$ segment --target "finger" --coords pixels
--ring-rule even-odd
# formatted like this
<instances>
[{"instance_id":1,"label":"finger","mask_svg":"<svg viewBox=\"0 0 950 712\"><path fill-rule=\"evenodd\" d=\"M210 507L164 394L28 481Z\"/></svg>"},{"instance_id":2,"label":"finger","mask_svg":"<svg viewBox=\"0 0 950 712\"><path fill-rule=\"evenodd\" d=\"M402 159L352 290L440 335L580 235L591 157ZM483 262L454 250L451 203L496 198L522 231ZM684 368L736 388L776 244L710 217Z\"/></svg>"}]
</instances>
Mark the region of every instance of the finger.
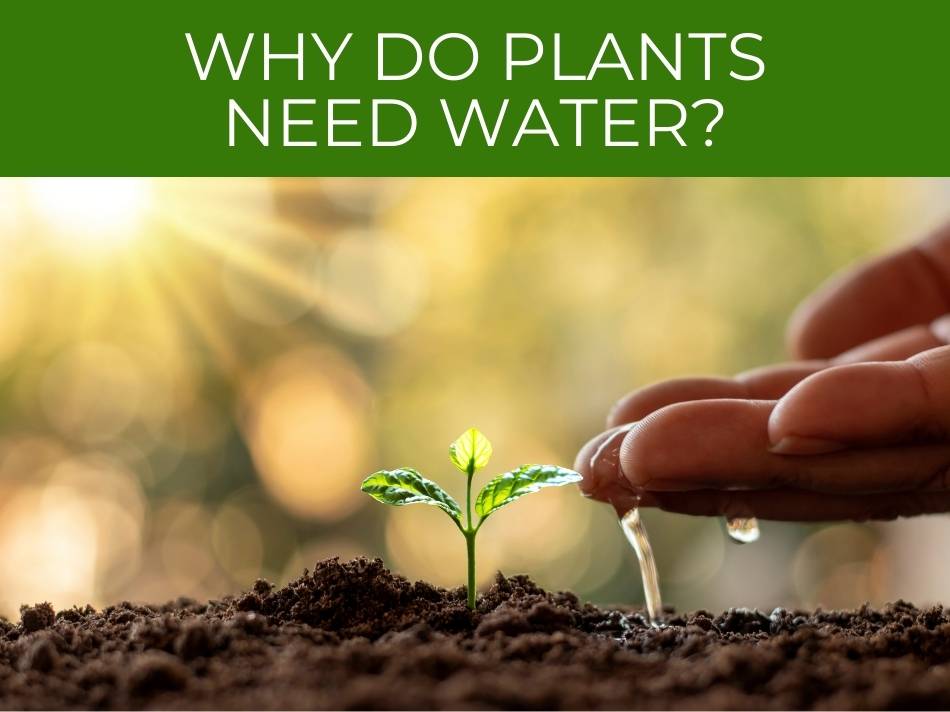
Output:
<instances>
[{"instance_id":1,"label":"finger","mask_svg":"<svg viewBox=\"0 0 950 712\"><path fill-rule=\"evenodd\" d=\"M653 493L638 502L640 507L655 507L665 511L698 516L755 516L760 519L787 521L889 520L902 517L950 512L950 492L921 491L863 495L828 494L785 488L767 491L735 492L717 490ZM627 509L617 513L621 515L637 502L631 496Z\"/></svg>"},{"instance_id":2,"label":"finger","mask_svg":"<svg viewBox=\"0 0 950 712\"><path fill-rule=\"evenodd\" d=\"M810 453L809 441L817 440L829 444L838 443L840 447L927 441L950 441L950 345L917 354L906 361L844 365L827 369L804 380L779 401L769 419L768 432L774 452L789 455Z\"/></svg>"},{"instance_id":3,"label":"finger","mask_svg":"<svg viewBox=\"0 0 950 712\"><path fill-rule=\"evenodd\" d=\"M580 449L573 468L584 476L579 486L583 495L612 505L619 517L635 506L657 506L651 494L633 490L630 483L622 474L619 467L619 451L623 438L632 426L628 425L613 428L593 438Z\"/></svg>"},{"instance_id":4,"label":"finger","mask_svg":"<svg viewBox=\"0 0 950 712\"><path fill-rule=\"evenodd\" d=\"M773 489L787 487L817 491L851 494L906 490L918 487L941 488L950 464L950 443L840 451L803 457L772 453L768 428L775 401L708 400L670 405L631 425L623 438L619 451L619 469L634 491L660 492L714 489L737 490ZM605 463L602 478L610 466Z\"/></svg>"},{"instance_id":5,"label":"finger","mask_svg":"<svg viewBox=\"0 0 950 712\"><path fill-rule=\"evenodd\" d=\"M681 402L721 398L749 398L746 385L733 379L712 377L684 377L655 383L632 392L617 402L608 415L607 421L608 429L636 421L665 406Z\"/></svg>"},{"instance_id":6,"label":"finger","mask_svg":"<svg viewBox=\"0 0 950 712\"><path fill-rule=\"evenodd\" d=\"M827 366L825 361L793 362L760 368L742 373L734 378L692 377L667 380L634 391L618 401L608 416L607 427L611 428L636 421L663 407L676 403L691 401L730 398L757 399L777 399L804 378Z\"/></svg>"},{"instance_id":7,"label":"finger","mask_svg":"<svg viewBox=\"0 0 950 712\"><path fill-rule=\"evenodd\" d=\"M606 460L596 470L592 466L592 456L608 441L628 432L630 428L618 428L599 435L582 448L574 467L585 476L580 488L585 495L611 504L620 517L634 506L659 508L666 511L699 516L756 516L762 519L793 521L886 520L898 517L950 511L950 492L930 490L864 495L832 494L789 488L747 491L735 491L711 489L677 492L648 492L634 490L630 482L620 473L617 463L619 444L615 444L613 453L608 458L613 464L605 468Z\"/></svg>"},{"instance_id":8,"label":"finger","mask_svg":"<svg viewBox=\"0 0 950 712\"><path fill-rule=\"evenodd\" d=\"M695 377L672 379L650 385L632 392L617 402L608 416L607 424L609 428L636 421L654 411L671 404L688 401L730 398L777 400L805 378L832 365L870 361L903 360L923 351L950 343L950 316L943 316L928 327L919 325L902 330L859 345L830 360L817 359L778 364L751 370L738 374L735 378Z\"/></svg>"},{"instance_id":9,"label":"finger","mask_svg":"<svg viewBox=\"0 0 950 712\"><path fill-rule=\"evenodd\" d=\"M791 319L788 331L789 351L799 359L830 358L858 345L910 326L927 323L950 310L950 224L923 242L858 266L833 278L802 304Z\"/></svg>"},{"instance_id":10,"label":"finger","mask_svg":"<svg viewBox=\"0 0 950 712\"><path fill-rule=\"evenodd\" d=\"M680 402L726 398L736 398L777 400L805 378L832 365L873 361L891 361L904 360L918 353L950 343L950 316L943 316L928 326L917 325L861 344L830 360L817 359L778 364L751 370L738 374L735 378L691 377L667 380L644 387L628 394L615 405L608 416L607 427L615 427L638 420L665 406Z\"/></svg>"},{"instance_id":11,"label":"finger","mask_svg":"<svg viewBox=\"0 0 950 712\"><path fill-rule=\"evenodd\" d=\"M747 398L758 400L777 400L805 378L827 367L828 362L820 360L812 360L779 364L746 371L736 376L736 380L744 384L748 393Z\"/></svg>"},{"instance_id":12,"label":"finger","mask_svg":"<svg viewBox=\"0 0 950 712\"><path fill-rule=\"evenodd\" d=\"M645 491L636 489L619 469L619 449L630 426L610 430L595 437L581 449L574 467L585 476L580 488L585 495L612 504L619 516L636 505L643 507L657 507L668 511L694 515L755 516L765 519L796 521L816 521L885 519L922 514L950 511L950 494L939 490L929 489L916 491L866 495L830 494L786 487L777 489L738 491L710 489L699 489L691 491ZM897 455L909 462L896 465L896 470L911 471L917 467L918 451L912 448ZM950 458L950 454L941 452L934 458L941 463ZM596 461L594 455L599 451L605 456ZM935 454L928 452L925 457L929 463ZM939 486L939 477L931 483Z\"/></svg>"},{"instance_id":13,"label":"finger","mask_svg":"<svg viewBox=\"0 0 950 712\"><path fill-rule=\"evenodd\" d=\"M613 428L594 437L580 449L575 460L574 469L580 473L583 478L579 486L583 495L602 501L615 504L618 509L625 511L631 506L630 502L636 495L632 490L630 484L621 474L619 466L619 451L623 438L630 429L628 425Z\"/></svg>"},{"instance_id":14,"label":"finger","mask_svg":"<svg viewBox=\"0 0 950 712\"><path fill-rule=\"evenodd\" d=\"M937 336L931 327L918 325L870 341L848 350L833 359L831 363L836 364L843 364L873 361L902 361L918 353L947 344L947 341Z\"/></svg>"}]
</instances>

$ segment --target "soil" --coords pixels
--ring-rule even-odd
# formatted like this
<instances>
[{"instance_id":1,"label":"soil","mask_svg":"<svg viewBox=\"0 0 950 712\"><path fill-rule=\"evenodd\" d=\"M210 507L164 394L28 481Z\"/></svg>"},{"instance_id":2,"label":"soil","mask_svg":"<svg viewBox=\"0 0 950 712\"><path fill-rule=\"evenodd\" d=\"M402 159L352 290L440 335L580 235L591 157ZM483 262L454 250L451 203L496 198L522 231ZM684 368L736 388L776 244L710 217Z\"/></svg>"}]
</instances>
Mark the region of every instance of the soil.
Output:
<instances>
[{"instance_id":1,"label":"soil","mask_svg":"<svg viewBox=\"0 0 950 712\"><path fill-rule=\"evenodd\" d=\"M717 615L703 611L677 615L670 611L662 628L649 627L637 611L606 610L582 603L571 593L546 593L525 577L498 577L470 613L462 589L445 590L394 575L378 560L324 561L282 589L260 580L245 594L203 604L185 599L157 607L122 603L97 612L90 607L58 611L44 603L22 608L20 622L0 621L0 706L7 708L505 708L528 709L599 708L950 708L950 615L940 607L922 610L901 601L878 610L816 612L733 610Z\"/></svg>"}]
</instances>

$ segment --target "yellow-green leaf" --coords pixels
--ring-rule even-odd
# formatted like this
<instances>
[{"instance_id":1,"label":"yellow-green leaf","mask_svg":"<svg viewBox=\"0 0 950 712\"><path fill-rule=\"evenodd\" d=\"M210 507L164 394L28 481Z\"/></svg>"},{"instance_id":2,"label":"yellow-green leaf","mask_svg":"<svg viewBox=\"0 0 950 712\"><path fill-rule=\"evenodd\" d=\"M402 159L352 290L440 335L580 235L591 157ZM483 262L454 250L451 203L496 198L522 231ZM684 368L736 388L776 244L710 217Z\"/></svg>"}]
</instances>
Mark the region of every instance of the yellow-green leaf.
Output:
<instances>
[{"instance_id":1,"label":"yellow-green leaf","mask_svg":"<svg viewBox=\"0 0 950 712\"><path fill-rule=\"evenodd\" d=\"M578 473L569 469L550 465L524 465L518 469L501 475L488 482L478 494L475 504L475 509L480 518L479 526L491 513L525 495L536 492L543 488L563 485L580 481L583 477Z\"/></svg>"},{"instance_id":2,"label":"yellow-green leaf","mask_svg":"<svg viewBox=\"0 0 950 712\"><path fill-rule=\"evenodd\" d=\"M461 527L461 510L457 502L437 484L425 478L416 470L409 468L401 468L396 470L375 472L362 482L361 490L380 502L396 506L402 506L415 503L420 503L440 507Z\"/></svg>"},{"instance_id":3,"label":"yellow-green leaf","mask_svg":"<svg viewBox=\"0 0 950 712\"><path fill-rule=\"evenodd\" d=\"M450 458L453 464L461 471L467 474L472 473L486 466L492 454L492 446L489 440L476 428L470 428L461 435L449 448Z\"/></svg>"}]
</instances>

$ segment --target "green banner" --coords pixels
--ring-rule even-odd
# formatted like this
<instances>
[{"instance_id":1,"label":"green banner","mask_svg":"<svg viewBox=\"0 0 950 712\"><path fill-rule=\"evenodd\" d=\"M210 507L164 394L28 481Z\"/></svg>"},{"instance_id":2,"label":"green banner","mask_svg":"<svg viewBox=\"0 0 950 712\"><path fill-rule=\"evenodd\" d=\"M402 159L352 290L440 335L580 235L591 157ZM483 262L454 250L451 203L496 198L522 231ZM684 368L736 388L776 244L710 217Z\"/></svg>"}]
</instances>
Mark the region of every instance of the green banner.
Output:
<instances>
[{"instance_id":1,"label":"green banner","mask_svg":"<svg viewBox=\"0 0 950 712\"><path fill-rule=\"evenodd\" d=\"M0 44L3 108L0 114L0 175L292 175L297 176L542 175L946 175L950 158L947 29L950 25L950 4L925 2L880 5L804 0L795 3L483 2L449 6L431 3L197 2L132 3L102 0L88 3L10 3L3 11L3 40Z\"/></svg>"}]
</instances>

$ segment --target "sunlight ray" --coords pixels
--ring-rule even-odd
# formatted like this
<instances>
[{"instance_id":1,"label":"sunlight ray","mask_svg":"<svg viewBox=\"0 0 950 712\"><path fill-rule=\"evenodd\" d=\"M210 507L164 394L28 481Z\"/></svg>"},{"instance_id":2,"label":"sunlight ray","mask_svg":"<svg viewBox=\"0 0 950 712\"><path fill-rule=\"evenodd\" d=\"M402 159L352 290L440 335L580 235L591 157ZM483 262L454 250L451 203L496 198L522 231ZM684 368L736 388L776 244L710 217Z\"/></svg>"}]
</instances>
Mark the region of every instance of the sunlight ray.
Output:
<instances>
[{"instance_id":1,"label":"sunlight ray","mask_svg":"<svg viewBox=\"0 0 950 712\"><path fill-rule=\"evenodd\" d=\"M274 257L267 252L266 246L254 247L247 238L238 238L217 224L205 224L191 219L179 224L190 241L217 257L228 260L247 274L262 280L272 286L309 304L318 306L325 302L326 294L316 278L316 269L308 276L289 268L286 262ZM272 225L250 228L246 225L241 228L248 235L265 233L272 234L282 234Z\"/></svg>"},{"instance_id":2,"label":"sunlight ray","mask_svg":"<svg viewBox=\"0 0 950 712\"><path fill-rule=\"evenodd\" d=\"M156 280L164 295L178 306L182 315L207 347L209 352L222 372L233 378L242 376L245 370L233 345L225 335L219 325L202 302L196 298L194 290L176 269L167 263L163 256L156 252L151 263L155 268Z\"/></svg>"}]
</instances>

